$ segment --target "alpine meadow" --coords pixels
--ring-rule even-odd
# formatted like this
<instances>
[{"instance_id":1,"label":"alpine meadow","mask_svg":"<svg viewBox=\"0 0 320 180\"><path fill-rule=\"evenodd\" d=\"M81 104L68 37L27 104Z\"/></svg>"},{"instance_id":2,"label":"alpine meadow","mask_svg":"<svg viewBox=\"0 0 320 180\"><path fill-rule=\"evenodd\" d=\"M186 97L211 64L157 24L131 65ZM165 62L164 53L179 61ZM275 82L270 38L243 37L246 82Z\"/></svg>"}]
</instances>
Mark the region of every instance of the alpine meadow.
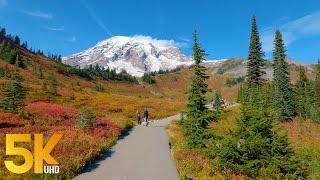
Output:
<instances>
[{"instance_id":1,"label":"alpine meadow","mask_svg":"<svg viewBox=\"0 0 320 180\"><path fill-rule=\"evenodd\" d=\"M148 180L283 179L320 179L320 68L319 49L314 50L319 44L320 24L319 1L299 3L271 1L252 2L242 1L219 2L202 0L192 3L173 1L156 1L151 3L147 0L116 2L82 0L78 2L17 2L9 0L0 1L0 179L53 180L75 179Z\"/></svg>"}]
</instances>

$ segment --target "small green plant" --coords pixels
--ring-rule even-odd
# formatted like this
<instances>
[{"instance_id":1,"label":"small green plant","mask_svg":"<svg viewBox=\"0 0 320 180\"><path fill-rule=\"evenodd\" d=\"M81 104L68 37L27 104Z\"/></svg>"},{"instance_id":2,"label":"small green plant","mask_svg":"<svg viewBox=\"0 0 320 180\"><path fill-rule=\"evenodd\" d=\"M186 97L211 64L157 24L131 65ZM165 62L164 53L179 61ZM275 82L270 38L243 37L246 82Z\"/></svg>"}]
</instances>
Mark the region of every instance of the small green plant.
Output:
<instances>
[{"instance_id":1,"label":"small green plant","mask_svg":"<svg viewBox=\"0 0 320 180\"><path fill-rule=\"evenodd\" d=\"M25 97L27 93L27 89L23 86L22 82L22 78L16 70L12 75L12 79L13 79L12 83L10 86L6 86L2 91L4 97L0 102L2 107L4 111L9 112L17 112L20 108L24 106L24 103Z\"/></svg>"},{"instance_id":2,"label":"small green plant","mask_svg":"<svg viewBox=\"0 0 320 180\"><path fill-rule=\"evenodd\" d=\"M221 111L223 106L223 101L220 91L216 91L214 96L213 99L213 109L217 112L215 113L220 114Z\"/></svg>"},{"instance_id":3,"label":"small green plant","mask_svg":"<svg viewBox=\"0 0 320 180\"><path fill-rule=\"evenodd\" d=\"M236 86L244 82L245 80L245 76L239 76L241 77L234 78L230 78L226 79L225 84L227 87L231 87Z\"/></svg>"},{"instance_id":4,"label":"small green plant","mask_svg":"<svg viewBox=\"0 0 320 180\"><path fill-rule=\"evenodd\" d=\"M46 80L45 79L42 83L41 90L45 93L49 92L48 91L48 84Z\"/></svg>"},{"instance_id":5,"label":"small green plant","mask_svg":"<svg viewBox=\"0 0 320 180\"><path fill-rule=\"evenodd\" d=\"M310 114L312 115L310 115L312 120L316 123L320 124L320 107L314 106L313 105L310 109Z\"/></svg>"},{"instance_id":6,"label":"small green plant","mask_svg":"<svg viewBox=\"0 0 320 180\"><path fill-rule=\"evenodd\" d=\"M96 120L96 116L94 114L91 110L92 109L86 108L88 107L85 107L81 108L77 116L77 119L76 124L78 128L86 129L91 128L92 128Z\"/></svg>"},{"instance_id":7,"label":"small green plant","mask_svg":"<svg viewBox=\"0 0 320 180\"><path fill-rule=\"evenodd\" d=\"M153 78L155 77L150 74L144 74L142 78L143 82L144 82L148 84L155 84L156 82L155 78Z\"/></svg>"},{"instance_id":8,"label":"small green plant","mask_svg":"<svg viewBox=\"0 0 320 180\"><path fill-rule=\"evenodd\" d=\"M105 90L104 86L101 86L103 85L99 83L97 84L96 85L94 88L95 91L100 92L104 92Z\"/></svg>"},{"instance_id":9,"label":"small green plant","mask_svg":"<svg viewBox=\"0 0 320 180\"><path fill-rule=\"evenodd\" d=\"M52 73L49 75L48 82L49 80L49 88L48 90L51 95L58 95L57 89L58 85L57 79L55 75Z\"/></svg>"},{"instance_id":10,"label":"small green plant","mask_svg":"<svg viewBox=\"0 0 320 180\"><path fill-rule=\"evenodd\" d=\"M43 79L44 77L43 67L39 64L38 64L34 66L33 65L32 72L32 73L40 79Z\"/></svg>"}]
</instances>

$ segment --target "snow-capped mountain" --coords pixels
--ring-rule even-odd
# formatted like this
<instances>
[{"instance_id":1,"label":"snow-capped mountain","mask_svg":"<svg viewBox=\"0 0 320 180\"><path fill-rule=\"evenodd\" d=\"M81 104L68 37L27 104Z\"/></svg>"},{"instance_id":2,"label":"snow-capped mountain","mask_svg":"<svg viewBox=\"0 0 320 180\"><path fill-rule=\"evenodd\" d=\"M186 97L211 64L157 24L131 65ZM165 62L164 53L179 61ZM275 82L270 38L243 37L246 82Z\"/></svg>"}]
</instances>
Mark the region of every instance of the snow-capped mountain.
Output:
<instances>
[{"instance_id":1,"label":"snow-capped mountain","mask_svg":"<svg viewBox=\"0 0 320 180\"><path fill-rule=\"evenodd\" d=\"M84 51L67 57L63 57L63 62L72 66L83 68L88 66L97 64L102 67L107 68L114 69L118 72L125 69L130 74L134 76L142 76L146 72L152 72L162 70L171 70L181 66L188 66L193 63L192 59L183 54L178 47L180 45L171 40L162 40L154 39L148 36L134 36L130 37L124 36L114 36L114 37L107 39L96 44L95 46Z\"/></svg>"}]
</instances>

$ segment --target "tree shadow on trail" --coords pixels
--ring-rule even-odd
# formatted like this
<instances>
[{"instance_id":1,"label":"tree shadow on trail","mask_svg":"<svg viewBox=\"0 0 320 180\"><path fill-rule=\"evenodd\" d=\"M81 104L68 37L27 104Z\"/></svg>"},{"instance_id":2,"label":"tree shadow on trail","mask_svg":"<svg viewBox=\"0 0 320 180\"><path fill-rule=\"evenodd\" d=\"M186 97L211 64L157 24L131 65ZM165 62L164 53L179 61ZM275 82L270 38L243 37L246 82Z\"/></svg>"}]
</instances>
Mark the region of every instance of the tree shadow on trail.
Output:
<instances>
[{"instance_id":1,"label":"tree shadow on trail","mask_svg":"<svg viewBox=\"0 0 320 180\"><path fill-rule=\"evenodd\" d=\"M123 139L129 135L130 135L133 129L133 127L128 127L127 129L122 132L118 139L118 140L122 140Z\"/></svg>"},{"instance_id":2,"label":"tree shadow on trail","mask_svg":"<svg viewBox=\"0 0 320 180\"><path fill-rule=\"evenodd\" d=\"M98 168L101 165L102 161L106 160L107 158L111 157L114 152L114 150L113 152L110 148L110 150L108 150L105 152L98 158L94 160L93 161L93 162L88 164L85 166L83 171L81 172L84 173L91 172Z\"/></svg>"},{"instance_id":3,"label":"tree shadow on trail","mask_svg":"<svg viewBox=\"0 0 320 180\"><path fill-rule=\"evenodd\" d=\"M84 170L80 173L86 173L91 172L98 168L103 162L105 160L112 156L115 151L113 150L112 149L113 146L101 154L102 155L96 158L91 162L85 165ZM120 140L124 139L126 137L131 134L131 133L133 129L132 127L128 127L127 129L123 131L119 137L117 142L116 143ZM116 145L115 143L114 145Z\"/></svg>"}]
</instances>

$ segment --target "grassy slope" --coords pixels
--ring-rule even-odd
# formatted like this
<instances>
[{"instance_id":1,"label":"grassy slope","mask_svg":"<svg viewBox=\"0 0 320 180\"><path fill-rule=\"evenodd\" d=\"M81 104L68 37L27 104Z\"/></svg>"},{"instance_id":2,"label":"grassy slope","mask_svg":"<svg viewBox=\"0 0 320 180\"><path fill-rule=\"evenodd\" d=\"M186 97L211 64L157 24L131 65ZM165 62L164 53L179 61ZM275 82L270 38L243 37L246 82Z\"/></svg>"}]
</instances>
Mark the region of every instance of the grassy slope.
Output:
<instances>
[{"instance_id":1,"label":"grassy slope","mask_svg":"<svg viewBox=\"0 0 320 180\"><path fill-rule=\"evenodd\" d=\"M97 80L89 81L77 76L66 76L58 73L53 62L41 56L36 55L23 51L23 56L28 67L24 69L18 69L24 80L23 84L30 89L25 102L27 106L23 110L24 114L29 113L28 116L23 116L0 112L0 177L9 178L20 178L24 177L31 178L41 177L36 176L29 172L20 176L9 173L6 169L3 162L7 158L5 155L5 134L10 133L42 133L49 137L54 133L62 133L63 137L59 144L55 149L53 153L55 158L60 162L60 167L65 177L72 177L82 169L85 164L95 157L99 155L101 151L110 147L116 141L120 131L133 123L135 112L138 108L141 112L147 106L150 112L151 118L159 118L169 116L178 113L184 106L183 84L180 91L170 91L171 86L159 78L157 86L147 86L122 82ZM76 114L81 106L90 106L98 117L99 121L92 130L88 130L80 129L75 127ZM52 97L48 96L41 90L42 82L47 78L51 72L57 77L58 83L58 96ZM44 78L42 79L35 75L33 68L40 65L44 72ZM0 59L0 67L6 67L9 71L13 71L16 67L8 64L4 61ZM106 90L105 92L97 92L93 90L97 82L102 84ZM10 79L0 78L0 90L10 83ZM14 156L14 160L21 163L22 159ZM167 76L177 76L173 74ZM0 92L0 97L4 96ZM26 145L30 149L31 145Z\"/></svg>"}]
</instances>

